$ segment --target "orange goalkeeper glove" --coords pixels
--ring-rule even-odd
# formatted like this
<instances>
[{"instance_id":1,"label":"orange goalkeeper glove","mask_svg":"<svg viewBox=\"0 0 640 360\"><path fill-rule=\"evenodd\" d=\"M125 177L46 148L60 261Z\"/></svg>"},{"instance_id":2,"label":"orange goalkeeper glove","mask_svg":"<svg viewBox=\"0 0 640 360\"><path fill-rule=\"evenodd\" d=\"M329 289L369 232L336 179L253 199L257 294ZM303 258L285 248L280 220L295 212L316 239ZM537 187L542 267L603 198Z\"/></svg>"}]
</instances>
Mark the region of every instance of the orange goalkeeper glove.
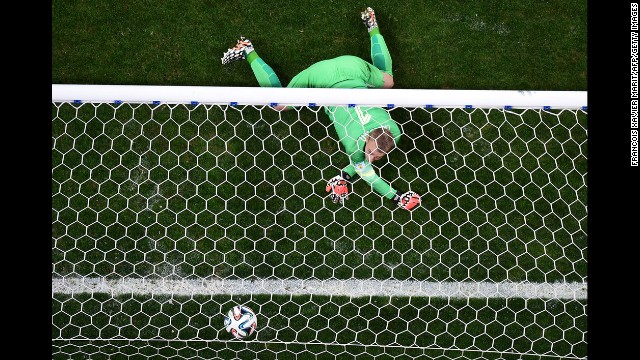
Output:
<instances>
[{"instance_id":1,"label":"orange goalkeeper glove","mask_svg":"<svg viewBox=\"0 0 640 360\"><path fill-rule=\"evenodd\" d=\"M326 191L329 192L329 196L333 203L339 203L343 204L344 200L348 199L348 192L349 194L348 184L347 180L340 175L337 175L329 180L326 187Z\"/></svg>"},{"instance_id":2,"label":"orange goalkeeper glove","mask_svg":"<svg viewBox=\"0 0 640 360\"><path fill-rule=\"evenodd\" d=\"M393 199L398 205L400 207L406 210L411 210L420 204L420 195L412 191L408 191L404 193L401 193L398 191Z\"/></svg>"}]
</instances>

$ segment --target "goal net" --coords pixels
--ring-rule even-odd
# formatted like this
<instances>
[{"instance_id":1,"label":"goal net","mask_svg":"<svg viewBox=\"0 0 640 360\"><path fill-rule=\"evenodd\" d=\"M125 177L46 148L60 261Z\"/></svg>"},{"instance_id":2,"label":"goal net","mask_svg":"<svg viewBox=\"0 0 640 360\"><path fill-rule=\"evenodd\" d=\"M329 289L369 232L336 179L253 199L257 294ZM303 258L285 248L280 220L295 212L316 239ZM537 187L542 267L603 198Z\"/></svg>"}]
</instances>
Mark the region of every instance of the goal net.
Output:
<instances>
[{"instance_id":1,"label":"goal net","mask_svg":"<svg viewBox=\"0 0 640 360\"><path fill-rule=\"evenodd\" d=\"M195 359L336 359L360 357L369 359L587 359L587 92L486 91L377 89L284 89L211 87L52 85L52 359L170 358ZM373 165L377 174L398 189L415 191L423 197L420 206L409 212L377 194L362 178L352 178L350 198L343 204L332 204L325 191L326 183L350 162L324 109L328 106L377 106L386 109L403 132L398 147ZM257 315L257 330L250 336L239 341L224 329L224 315L236 304L248 305ZM294 110L279 113L270 107L275 104L295 105Z\"/></svg>"}]
</instances>

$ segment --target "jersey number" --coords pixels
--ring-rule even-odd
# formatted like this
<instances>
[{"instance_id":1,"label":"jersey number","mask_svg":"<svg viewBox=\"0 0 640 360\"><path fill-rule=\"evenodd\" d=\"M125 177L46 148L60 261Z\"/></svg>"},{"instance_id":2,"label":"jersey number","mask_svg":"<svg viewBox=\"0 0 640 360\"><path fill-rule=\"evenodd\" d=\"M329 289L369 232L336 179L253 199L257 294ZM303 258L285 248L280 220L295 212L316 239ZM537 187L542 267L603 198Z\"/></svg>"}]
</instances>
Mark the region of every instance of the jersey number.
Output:
<instances>
[{"instance_id":1,"label":"jersey number","mask_svg":"<svg viewBox=\"0 0 640 360\"><path fill-rule=\"evenodd\" d=\"M363 125L367 124L370 120L371 119L371 115L367 113L366 115L363 113L360 107L355 107L355 110L360 122Z\"/></svg>"}]
</instances>

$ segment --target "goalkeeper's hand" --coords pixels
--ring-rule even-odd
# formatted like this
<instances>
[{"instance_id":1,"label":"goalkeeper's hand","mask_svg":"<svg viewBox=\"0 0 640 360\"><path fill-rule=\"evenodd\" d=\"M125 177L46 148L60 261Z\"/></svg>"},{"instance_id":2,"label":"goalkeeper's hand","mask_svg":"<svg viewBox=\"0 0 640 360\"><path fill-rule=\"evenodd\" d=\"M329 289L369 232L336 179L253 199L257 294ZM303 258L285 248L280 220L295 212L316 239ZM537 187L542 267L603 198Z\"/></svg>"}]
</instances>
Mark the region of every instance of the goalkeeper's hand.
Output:
<instances>
[{"instance_id":1,"label":"goalkeeper's hand","mask_svg":"<svg viewBox=\"0 0 640 360\"><path fill-rule=\"evenodd\" d=\"M348 192L349 194L348 184L347 180L340 175L337 175L329 180L326 187L326 191L329 192L329 196L333 203L339 203L343 204L344 200L348 199Z\"/></svg>"},{"instance_id":2,"label":"goalkeeper's hand","mask_svg":"<svg viewBox=\"0 0 640 360\"><path fill-rule=\"evenodd\" d=\"M404 193L397 192L393 200L397 203L400 208L407 210L411 210L417 206L418 206L421 200L420 195L412 191L408 191Z\"/></svg>"}]
</instances>

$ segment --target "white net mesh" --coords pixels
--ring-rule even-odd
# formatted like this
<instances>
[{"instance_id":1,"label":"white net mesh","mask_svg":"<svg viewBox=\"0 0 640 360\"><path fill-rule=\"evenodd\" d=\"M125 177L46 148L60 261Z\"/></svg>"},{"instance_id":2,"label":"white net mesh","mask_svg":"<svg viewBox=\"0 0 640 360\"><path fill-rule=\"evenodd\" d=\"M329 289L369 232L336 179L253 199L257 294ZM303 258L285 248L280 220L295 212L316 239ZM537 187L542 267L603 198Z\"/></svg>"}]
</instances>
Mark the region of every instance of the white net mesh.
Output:
<instances>
[{"instance_id":1,"label":"white net mesh","mask_svg":"<svg viewBox=\"0 0 640 360\"><path fill-rule=\"evenodd\" d=\"M354 180L351 196L344 206L330 202L324 190L327 181L349 162L331 123L320 107L304 106L295 111L279 113L264 105L187 104L54 101L52 105L52 356L59 359L160 357L165 358L338 358L360 356L377 359L408 358L477 359L584 359L587 355L587 116L586 109L534 109L411 107L397 106L387 109L404 132L398 147L373 168L397 189L420 192L423 204L409 213L381 196L362 180ZM223 316L235 304L247 304L258 314L258 331L246 340L235 340L223 328Z\"/></svg>"}]
</instances>

